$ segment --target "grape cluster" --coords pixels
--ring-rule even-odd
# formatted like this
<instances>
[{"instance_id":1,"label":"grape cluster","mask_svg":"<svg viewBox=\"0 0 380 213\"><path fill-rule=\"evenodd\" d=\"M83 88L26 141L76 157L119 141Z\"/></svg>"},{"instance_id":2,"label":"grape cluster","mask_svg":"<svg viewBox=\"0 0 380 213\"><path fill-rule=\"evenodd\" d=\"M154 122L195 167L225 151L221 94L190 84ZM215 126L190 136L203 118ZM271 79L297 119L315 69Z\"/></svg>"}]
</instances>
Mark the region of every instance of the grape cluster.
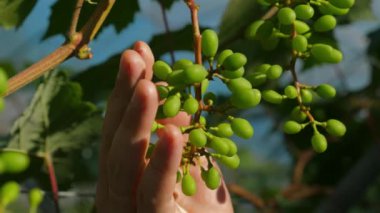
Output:
<instances>
[{"instance_id":1,"label":"grape cluster","mask_svg":"<svg viewBox=\"0 0 380 213\"><path fill-rule=\"evenodd\" d=\"M267 102L274 104L281 104L285 99L296 100L297 105L290 114L291 119L283 124L283 131L288 134L296 134L309 125L313 128L314 133L311 139L311 144L314 150L319 153L324 152L327 148L327 141L325 137L317 127L323 128L329 135L334 136L341 137L346 133L346 128L344 124L336 119L332 119L322 122L316 120L311 113L311 109L310 104L314 103L317 95L320 99L324 99L328 100L334 98L336 91L334 87L328 84L322 84L315 86L303 84L299 82L296 75L295 64L297 59L305 60L310 58L319 63L339 63L343 58L343 54L337 49L326 43L313 43L308 41L313 41L313 35L323 36L323 33L331 31L336 27L337 23L335 16L346 15L355 2L355 0L313 0L300 2L294 1L264 0L259 2L267 6L271 5L278 8L277 14L271 18L264 20L259 20L252 23L246 30L246 39L259 40L265 50L274 50L281 39L286 40L291 48L292 57L290 65L284 66L292 72L294 85L287 85L281 93L272 89L262 91L262 98ZM282 72L282 67L278 65L263 64L254 68L252 72L247 75L247 78L253 85L258 86L263 84L269 79L274 79L279 78ZM319 10L317 13L315 9Z\"/></svg>"},{"instance_id":2,"label":"grape cluster","mask_svg":"<svg viewBox=\"0 0 380 213\"><path fill-rule=\"evenodd\" d=\"M191 165L199 166L201 173L201 177L207 187L211 189L217 189L221 183L221 176L219 170L213 166L212 160L216 159L226 166L233 169L239 166L240 160L237 154L237 148L236 143L230 139L234 134L244 139L248 139L253 136L254 130L250 123L246 119L232 116L227 114L227 110L235 108L244 109L255 107L260 103L261 98L261 94L259 90L254 88L249 80L244 77L245 70L243 66L247 63L247 59L245 55L228 49L221 51L218 55L218 36L213 30L207 29L202 33L201 42L203 56L209 62L207 67L202 64L195 64L191 61L187 59L181 59L177 61L171 66L165 62L160 60L156 61L153 66L153 70L154 76L162 82L158 83L157 88L162 104L158 109L155 122L152 127L153 132L163 127L160 123L160 119L174 117L181 111L185 112L192 117L190 125L180 127L182 133L188 136L188 141L184 146L184 150L181 163L180 168L177 174L177 182L181 181L183 194L191 196L196 193L196 183L189 171ZM210 81L220 79L231 92L230 98L226 101L219 103L215 94L207 91ZM208 125L203 113L219 113L225 116L225 120L217 125ZM200 165L199 160L203 156L207 161L207 165ZM153 148L154 144L149 147Z\"/></svg>"}]
</instances>

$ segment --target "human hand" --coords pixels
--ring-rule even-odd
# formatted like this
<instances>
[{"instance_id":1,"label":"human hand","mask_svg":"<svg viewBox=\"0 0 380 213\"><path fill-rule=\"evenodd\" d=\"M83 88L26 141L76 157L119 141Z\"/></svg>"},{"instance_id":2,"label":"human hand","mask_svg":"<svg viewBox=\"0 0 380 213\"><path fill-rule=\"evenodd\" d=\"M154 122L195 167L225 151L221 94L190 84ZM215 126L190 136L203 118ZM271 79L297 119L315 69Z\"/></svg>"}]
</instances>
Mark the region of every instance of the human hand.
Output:
<instances>
[{"instance_id":1,"label":"human hand","mask_svg":"<svg viewBox=\"0 0 380 213\"><path fill-rule=\"evenodd\" d=\"M197 193L190 197L183 195L180 184L176 184L176 173L180 164L183 147L186 141L176 125L188 125L189 117L185 113L181 113L173 119L162 121L166 126L158 132L159 140L153 153L149 160L145 158L151 134L151 127L159 104L159 100L155 85L151 82L154 57L149 47L144 42L137 42L132 50L128 50L124 52L121 59L118 77L115 86L108 103L103 129L103 135L100 153L99 174L99 179L96 196L96 204L97 212L198 212L233 212L232 205L226 186L223 181L219 188L215 190L209 190L201 179L199 167L191 167L191 172L197 183Z\"/></svg>"}]
</instances>

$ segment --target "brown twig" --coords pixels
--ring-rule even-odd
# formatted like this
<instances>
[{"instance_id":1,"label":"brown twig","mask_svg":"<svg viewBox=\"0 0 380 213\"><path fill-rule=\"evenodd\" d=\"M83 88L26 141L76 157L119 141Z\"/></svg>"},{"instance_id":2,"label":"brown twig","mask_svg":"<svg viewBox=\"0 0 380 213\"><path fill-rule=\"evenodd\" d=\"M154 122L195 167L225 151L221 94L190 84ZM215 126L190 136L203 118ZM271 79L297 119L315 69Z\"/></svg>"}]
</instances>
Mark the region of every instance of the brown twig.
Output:
<instances>
[{"instance_id":1,"label":"brown twig","mask_svg":"<svg viewBox=\"0 0 380 213\"><path fill-rule=\"evenodd\" d=\"M302 179L305 167L315 155L315 152L312 150L305 150L307 151L303 151L300 153L295 166L294 168L293 177L293 184L301 184Z\"/></svg>"},{"instance_id":2,"label":"brown twig","mask_svg":"<svg viewBox=\"0 0 380 213\"><path fill-rule=\"evenodd\" d=\"M68 35L68 37L74 36L74 35L77 31L77 26L79 19L80 14L84 1L85 0L77 0L76 6L75 6L73 14L72 19L69 30Z\"/></svg>"},{"instance_id":3,"label":"brown twig","mask_svg":"<svg viewBox=\"0 0 380 213\"><path fill-rule=\"evenodd\" d=\"M299 184L293 184L288 187L282 192L283 197L290 200L300 200L318 195L323 194L329 194L333 192L332 188L323 186L315 185L311 186Z\"/></svg>"},{"instance_id":4,"label":"brown twig","mask_svg":"<svg viewBox=\"0 0 380 213\"><path fill-rule=\"evenodd\" d=\"M264 200L256 195L248 191L244 188L236 184L230 183L232 184L228 184L227 187L229 191L230 192L246 200L256 207L256 208L261 209L265 208L266 205Z\"/></svg>"},{"instance_id":5,"label":"brown twig","mask_svg":"<svg viewBox=\"0 0 380 213\"><path fill-rule=\"evenodd\" d=\"M53 163L51 156L48 152L47 154L46 152L44 160L47 168L48 170L51 187L56 212L58 213L60 212L59 203L59 193L58 186Z\"/></svg>"}]
</instances>

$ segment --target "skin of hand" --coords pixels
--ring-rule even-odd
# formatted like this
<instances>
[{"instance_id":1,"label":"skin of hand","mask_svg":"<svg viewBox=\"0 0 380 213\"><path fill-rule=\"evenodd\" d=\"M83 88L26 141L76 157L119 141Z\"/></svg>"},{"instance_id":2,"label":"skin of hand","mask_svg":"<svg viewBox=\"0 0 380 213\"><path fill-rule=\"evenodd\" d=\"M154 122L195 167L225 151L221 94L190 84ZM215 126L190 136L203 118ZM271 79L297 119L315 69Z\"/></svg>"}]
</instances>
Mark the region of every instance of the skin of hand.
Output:
<instances>
[{"instance_id":1,"label":"skin of hand","mask_svg":"<svg viewBox=\"0 0 380 213\"><path fill-rule=\"evenodd\" d=\"M146 213L155 212L169 213L174 212L194 212L198 213L207 212L233 212L232 204L226 187L223 181L220 187L215 190L208 189L200 177L200 167L192 167L191 172L197 183L197 193L192 196L186 196L182 193L180 183L176 183L176 173L180 164L182 152L186 139L176 126L189 124L190 118L186 113L180 113L176 118L161 120L165 127L159 130L157 134L159 139L152 155L148 161L145 157L151 134L151 126L155 118L155 114L159 104L159 100L155 85L152 81L152 66L154 62L154 57L148 45L143 42L137 42L132 50L126 50L121 57L119 71L115 86L109 99L102 132L102 142L100 150L99 175L96 197L96 212L142 212Z\"/></svg>"}]
</instances>

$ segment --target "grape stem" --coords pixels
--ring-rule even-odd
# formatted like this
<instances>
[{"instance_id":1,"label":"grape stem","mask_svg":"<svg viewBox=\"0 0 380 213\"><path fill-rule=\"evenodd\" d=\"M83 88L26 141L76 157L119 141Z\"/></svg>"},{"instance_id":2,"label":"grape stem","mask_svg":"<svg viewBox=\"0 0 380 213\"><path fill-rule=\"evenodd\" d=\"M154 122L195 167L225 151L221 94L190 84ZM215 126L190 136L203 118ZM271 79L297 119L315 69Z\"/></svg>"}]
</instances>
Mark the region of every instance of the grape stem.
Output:
<instances>
[{"instance_id":1,"label":"grape stem","mask_svg":"<svg viewBox=\"0 0 380 213\"><path fill-rule=\"evenodd\" d=\"M51 156L48 152L47 154L46 152L44 160L47 168L48 170L50 180L51 188L53 196L54 204L56 212L58 213L60 212L59 203L59 193L58 186L53 163Z\"/></svg>"},{"instance_id":2,"label":"grape stem","mask_svg":"<svg viewBox=\"0 0 380 213\"><path fill-rule=\"evenodd\" d=\"M79 19L80 14L84 1L85 0L77 0L76 6L75 6L73 14L71 23L70 28L68 32L68 36L69 38L73 36L74 36L77 31L77 26Z\"/></svg>"}]
</instances>

